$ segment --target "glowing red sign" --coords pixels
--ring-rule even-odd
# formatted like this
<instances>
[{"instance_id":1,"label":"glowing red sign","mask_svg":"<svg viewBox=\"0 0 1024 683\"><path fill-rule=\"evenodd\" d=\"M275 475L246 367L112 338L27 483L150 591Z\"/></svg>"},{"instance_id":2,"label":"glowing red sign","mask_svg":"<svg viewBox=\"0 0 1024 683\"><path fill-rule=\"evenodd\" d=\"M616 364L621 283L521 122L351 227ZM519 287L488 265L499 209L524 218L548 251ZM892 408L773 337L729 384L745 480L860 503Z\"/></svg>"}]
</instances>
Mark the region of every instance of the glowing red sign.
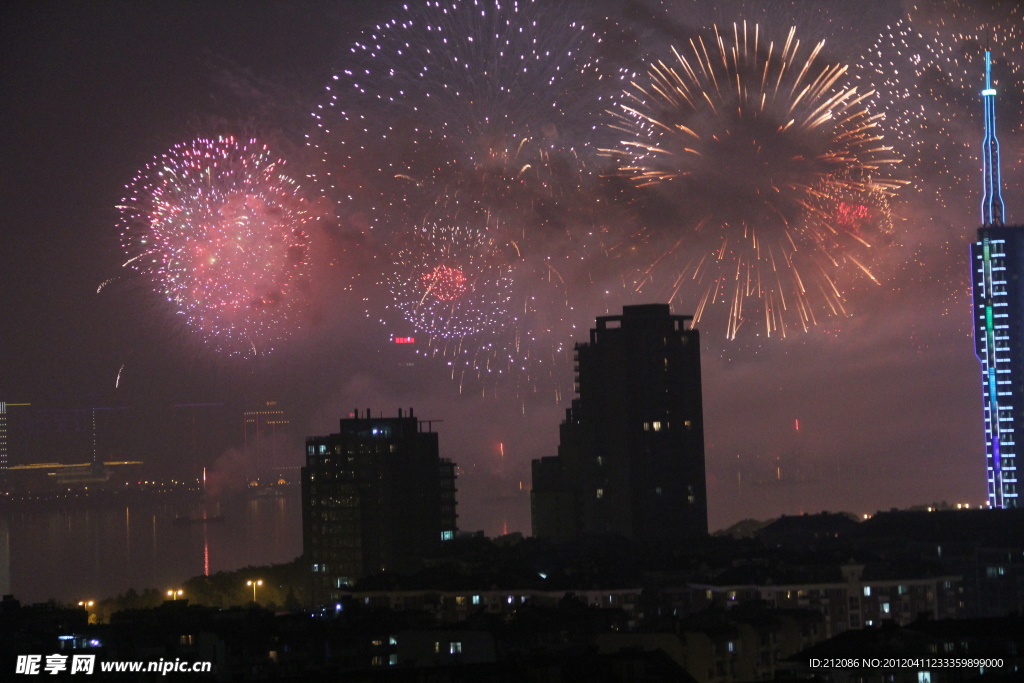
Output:
<instances>
[{"instance_id":1,"label":"glowing red sign","mask_svg":"<svg viewBox=\"0 0 1024 683\"><path fill-rule=\"evenodd\" d=\"M397 344L411 344L415 343L415 337L396 337L393 341Z\"/></svg>"}]
</instances>

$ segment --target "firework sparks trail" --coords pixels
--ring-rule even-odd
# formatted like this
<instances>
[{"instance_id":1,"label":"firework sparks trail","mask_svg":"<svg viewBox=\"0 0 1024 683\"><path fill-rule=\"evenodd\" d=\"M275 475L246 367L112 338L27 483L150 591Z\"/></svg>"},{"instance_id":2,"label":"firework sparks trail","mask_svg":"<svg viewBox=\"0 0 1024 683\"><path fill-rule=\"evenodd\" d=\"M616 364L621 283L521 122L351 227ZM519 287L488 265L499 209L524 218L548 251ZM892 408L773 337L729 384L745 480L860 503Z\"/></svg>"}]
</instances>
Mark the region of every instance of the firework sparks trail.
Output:
<instances>
[{"instance_id":1,"label":"firework sparks trail","mask_svg":"<svg viewBox=\"0 0 1024 683\"><path fill-rule=\"evenodd\" d=\"M668 299L681 301L687 281L698 289L697 319L716 303L727 305L726 337L733 340L745 324L773 337L813 326L822 315L844 315L842 295L835 282L839 266L847 260L845 246L859 241L824 239L828 235L853 236L833 224L842 219L837 199L851 194L893 193L901 184L889 176L897 157L882 140L879 115L865 108L873 94L847 85L847 66L824 64L820 56L824 42L804 50L793 28L781 44L765 38L758 26L741 23L691 40L686 50L672 50L672 59L651 62L645 77L630 77L610 126L620 137L619 145L601 151L617 164L616 174L676 207L662 231L669 247L638 272L636 290L650 286L657 277L672 285Z\"/></svg>"},{"instance_id":2,"label":"firework sparks trail","mask_svg":"<svg viewBox=\"0 0 1024 683\"><path fill-rule=\"evenodd\" d=\"M120 278L115 277L113 278L109 278L104 281L98 285L96 292L97 294L101 293L103 289L112 283L118 280Z\"/></svg>"},{"instance_id":3,"label":"firework sparks trail","mask_svg":"<svg viewBox=\"0 0 1024 683\"><path fill-rule=\"evenodd\" d=\"M240 142L230 137L179 144L149 163L127 187L128 193L120 205L122 243L130 258L125 264L146 277L178 314L214 348L229 355L257 355L270 352L278 341L292 334L305 303L309 242L307 226L313 215L300 197L298 185L281 171L282 162L256 141Z\"/></svg>"}]
</instances>

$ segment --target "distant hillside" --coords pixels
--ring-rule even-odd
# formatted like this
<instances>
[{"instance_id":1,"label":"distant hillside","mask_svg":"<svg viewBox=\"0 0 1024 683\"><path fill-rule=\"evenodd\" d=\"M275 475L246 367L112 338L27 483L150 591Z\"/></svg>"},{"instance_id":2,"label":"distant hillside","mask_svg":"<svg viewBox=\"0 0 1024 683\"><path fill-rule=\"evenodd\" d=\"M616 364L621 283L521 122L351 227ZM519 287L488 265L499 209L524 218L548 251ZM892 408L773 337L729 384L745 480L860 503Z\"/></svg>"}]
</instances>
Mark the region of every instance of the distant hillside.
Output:
<instances>
[{"instance_id":1,"label":"distant hillside","mask_svg":"<svg viewBox=\"0 0 1024 683\"><path fill-rule=\"evenodd\" d=\"M751 519L742 520L727 528L713 532L712 536L723 537L730 537L738 539L747 538L754 538L757 532L763 528L775 522L778 518L762 521Z\"/></svg>"}]
</instances>

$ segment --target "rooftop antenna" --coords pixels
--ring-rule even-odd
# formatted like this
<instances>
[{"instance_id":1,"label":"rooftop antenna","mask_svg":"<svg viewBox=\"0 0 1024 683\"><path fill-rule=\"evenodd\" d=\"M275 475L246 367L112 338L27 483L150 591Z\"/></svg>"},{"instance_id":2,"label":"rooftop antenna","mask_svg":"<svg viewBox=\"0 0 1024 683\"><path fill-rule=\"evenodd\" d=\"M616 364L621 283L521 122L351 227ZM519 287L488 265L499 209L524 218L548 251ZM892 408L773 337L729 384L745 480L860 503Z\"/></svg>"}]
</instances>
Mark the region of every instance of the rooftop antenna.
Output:
<instances>
[{"instance_id":1,"label":"rooftop antenna","mask_svg":"<svg viewBox=\"0 0 1024 683\"><path fill-rule=\"evenodd\" d=\"M985 55L985 88L982 93L984 108L983 175L984 191L982 205L982 226L987 227L1004 225L1004 206L1001 194L1001 176L999 143L996 133L995 98L997 91L992 87L991 72L991 53L987 45Z\"/></svg>"}]
</instances>

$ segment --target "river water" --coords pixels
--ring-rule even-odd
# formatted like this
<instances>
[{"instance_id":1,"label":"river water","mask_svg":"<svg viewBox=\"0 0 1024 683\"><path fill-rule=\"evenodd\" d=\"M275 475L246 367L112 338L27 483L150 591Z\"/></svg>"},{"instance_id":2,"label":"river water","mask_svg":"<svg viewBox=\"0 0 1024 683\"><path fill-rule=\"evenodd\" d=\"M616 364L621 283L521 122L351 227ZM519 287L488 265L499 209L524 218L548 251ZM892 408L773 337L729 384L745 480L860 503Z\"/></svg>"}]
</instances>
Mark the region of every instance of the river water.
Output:
<instances>
[{"instance_id":1,"label":"river water","mask_svg":"<svg viewBox=\"0 0 1024 683\"><path fill-rule=\"evenodd\" d=\"M66 602L113 597L132 588L140 592L146 588L171 589L191 577L244 567L290 562L301 553L301 498L294 492L286 496L248 499L242 498L220 505L215 511L222 518L216 522L184 524L174 522L182 514L181 506L169 502L151 501L98 509L30 510L7 510L0 513L0 593L12 593L24 604L54 599Z\"/></svg>"}]
</instances>

